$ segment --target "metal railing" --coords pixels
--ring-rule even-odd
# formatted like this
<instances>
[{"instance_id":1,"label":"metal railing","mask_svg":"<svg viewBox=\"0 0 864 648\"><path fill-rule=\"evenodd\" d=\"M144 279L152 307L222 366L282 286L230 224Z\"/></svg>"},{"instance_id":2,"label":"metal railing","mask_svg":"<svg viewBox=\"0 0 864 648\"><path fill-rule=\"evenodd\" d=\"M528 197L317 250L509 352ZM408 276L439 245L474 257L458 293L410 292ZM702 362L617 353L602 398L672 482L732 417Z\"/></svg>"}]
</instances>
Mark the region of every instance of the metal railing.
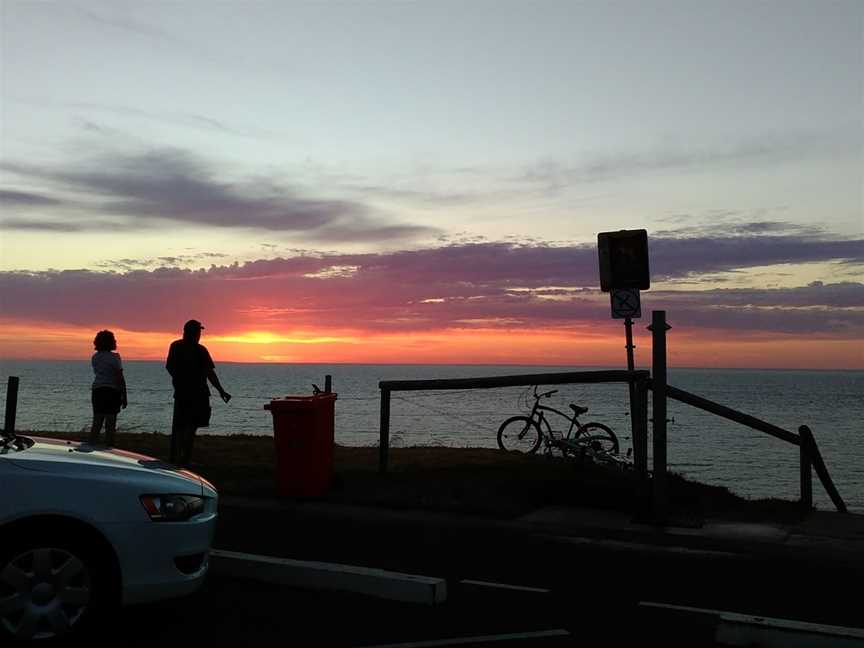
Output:
<instances>
[{"instance_id":1,"label":"metal railing","mask_svg":"<svg viewBox=\"0 0 864 648\"><path fill-rule=\"evenodd\" d=\"M847 508L831 478L812 433L807 425L801 425L797 434L736 410L666 384L666 333L670 328L666 322L665 311L652 311L652 372L641 370L591 371L448 379L381 381L379 460L379 473L387 472L389 459L390 417L391 392L402 391L463 389L483 389L516 386L583 383L627 383L629 387L634 464L637 476L637 499L645 495L648 481L648 391L653 391L652 408L653 468L651 478L652 515L655 522L665 522L668 507L667 474L666 399L670 398L744 425L799 447L800 503L806 512L813 509L812 474L813 468L838 512L847 513Z\"/></svg>"},{"instance_id":2,"label":"metal railing","mask_svg":"<svg viewBox=\"0 0 864 648\"><path fill-rule=\"evenodd\" d=\"M383 473L387 472L389 460L390 418L391 392L403 391L486 389L494 388L551 384L572 384L621 383L642 385L642 395L647 391L648 371L609 370L516 375L450 379L404 380L380 381L379 387L381 394L380 409L379 472ZM644 416L633 416L631 422L633 426L634 456L637 466L643 464L647 467L647 443L637 443L636 438L645 439L647 431L644 425Z\"/></svg>"}]
</instances>

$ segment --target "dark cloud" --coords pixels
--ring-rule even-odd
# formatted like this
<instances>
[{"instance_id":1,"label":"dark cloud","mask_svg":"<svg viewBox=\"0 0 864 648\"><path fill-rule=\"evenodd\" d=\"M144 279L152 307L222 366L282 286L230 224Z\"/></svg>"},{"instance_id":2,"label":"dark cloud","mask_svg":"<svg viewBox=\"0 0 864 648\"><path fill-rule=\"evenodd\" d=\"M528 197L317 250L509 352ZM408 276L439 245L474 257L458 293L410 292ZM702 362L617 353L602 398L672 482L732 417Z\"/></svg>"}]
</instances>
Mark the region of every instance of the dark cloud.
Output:
<instances>
[{"instance_id":1,"label":"dark cloud","mask_svg":"<svg viewBox=\"0 0 864 648\"><path fill-rule=\"evenodd\" d=\"M46 96L9 97L7 101L44 109L49 108L68 114L73 113L81 113L88 117L78 117L82 130L102 136L111 136L121 140L130 138L128 133L117 128L112 128L96 122L89 116L94 113L99 114L100 118L109 116L123 120L143 120L160 124L166 124L213 133L218 133L246 138L265 139L269 141L278 138L288 139L284 133L260 128L234 125L201 114L178 111L154 111L126 105L73 101L58 101Z\"/></svg>"},{"instance_id":2,"label":"dark cloud","mask_svg":"<svg viewBox=\"0 0 864 648\"><path fill-rule=\"evenodd\" d=\"M692 292L686 291L662 291L646 293L643 300L643 308L663 308L673 314L676 325L690 329L726 330L733 333L802 334L856 339L864 335L864 283L845 282L836 284L814 285L803 287L757 290L751 289L724 289Z\"/></svg>"},{"instance_id":3,"label":"dark cloud","mask_svg":"<svg viewBox=\"0 0 864 648\"><path fill-rule=\"evenodd\" d=\"M45 195L28 192L8 190L0 190L0 205L12 207L35 207L61 205L62 201Z\"/></svg>"},{"instance_id":4,"label":"dark cloud","mask_svg":"<svg viewBox=\"0 0 864 648\"><path fill-rule=\"evenodd\" d=\"M43 107L47 105L66 110L81 110L89 113L94 112L110 114L122 118L133 118L177 125L201 130L248 137L266 134L232 127L225 123L206 116L194 113L172 112L154 112L128 106L101 104L82 102L54 102L43 99L37 102L27 101L21 103L34 103ZM94 123L85 119L82 126L85 130L91 130L102 134L118 132Z\"/></svg>"},{"instance_id":5,"label":"dark cloud","mask_svg":"<svg viewBox=\"0 0 864 648\"><path fill-rule=\"evenodd\" d=\"M207 252L194 254L174 256L163 256L152 258L135 259L131 258L114 259L96 264L96 267L114 271L125 271L158 267L173 267L195 265L199 264L203 261L212 261L224 259L229 255L221 253L211 253Z\"/></svg>"},{"instance_id":6,"label":"dark cloud","mask_svg":"<svg viewBox=\"0 0 864 648\"><path fill-rule=\"evenodd\" d=\"M701 171L746 164L774 163L789 160L809 159L814 156L844 152L860 154L860 138L842 138L835 133L800 132L767 135L709 148L688 150L678 149L659 149L653 152L613 154L578 162L570 162L558 160L546 160L535 163L510 179L519 182L544 185L548 190L559 190L573 185L603 181L649 173L675 171Z\"/></svg>"},{"instance_id":7,"label":"dark cloud","mask_svg":"<svg viewBox=\"0 0 864 648\"><path fill-rule=\"evenodd\" d=\"M31 180L36 179L85 196L92 203L86 207L131 227L164 227L168 221L225 228L252 228L296 234L311 240L339 242L359 240L388 240L409 238L437 233L431 228L387 222L358 202L304 198L287 188L269 183L240 183L218 179L214 170L198 158L177 149L161 149L135 155L106 155L60 170L7 162L0 164L0 168ZM5 223L6 228L18 228L58 230L60 222L69 221L65 229L69 231L86 229L90 224L101 230L96 221L54 218L43 221L18 219ZM71 210L79 211L86 208L81 201L69 201L66 206Z\"/></svg>"},{"instance_id":8,"label":"dark cloud","mask_svg":"<svg viewBox=\"0 0 864 648\"><path fill-rule=\"evenodd\" d=\"M181 44L182 42L171 34L161 29L150 24L133 19L116 12L112 14L99 13L77 5L71 4L68 7L78 12L92 21L114 28L120 29L128 32L149 37L158 41L168 42L176 44Z\"/></svg>"},{"instance_id":9,"label":"dark cloud","mask_svg":"<svg viewBox=\"0 0 864 648\"><path fill-rule=\"evenodd\" d=\"M864 240L826 240L809 236L777 236L773 235L749 236L744 235L682 238L650 238L652 277L656 280L679 278L705 273L779 264L795 264L835 260L844 260L856 263L864 263Z\"/></svg>"},{"instance_id":10,"label":"dark cloud","mask_svg":"<svg viewBox=\"0 0 864 648\"><path fill-rule=\"evenodd\" d=\"M343 188L353 193L363 196L381 198L398 201L404 201L427 206L442 206L461 205L480 202L494 198L501 199L502 193L477 193L437 191L424 191L413 189L401 189L393 187L378 185L358 185L347 184Z\"/></svg>"},{"instance_id":11,"label":"dark cloud","mask_svg":"<svg viewBox=\"0 0 864 648\"><path fill-rule=\"evenodd\" d=\"M9 218L2 221L3 228L10 230L26 230L62 233L85 232L127 232L139 229L134 223L111 220L89 219L61 220L51 220L40 217L36 219L24 218Z\"/></svg>"},{"instance_id":12,"label":"dark cloud","mask_svg":"<svg viewBox=\"0 0 864 648\"><path fill-rule=\"evenodd\" d=\"M860 282L843 282L831 284L820 282L813 282L806 286L766 290L749 288L723 289L700 291L685 294L686 303L691 306L702 306L711 307L718 304L724 307L744 307L757 306L761 308L800 308L823 307L827 309L860 309L864 314L864 293ZM678 297L677 292L669 291L658 291L651 296L665 300L674 300Z\"/></svg>"},{"instance_id":13,"label":"dark cloud","mask_svg":"<svg viewBox=\"0 0 864 648\"><path fill-rule=\"evenodd\" d=\"M824 234L824 230L816 226L811 226L783 221L770 220L744 221L728 221L719 226L718 221L723 220L723 216L728 215L740 216L739 212L729 212L728 214L710 215L707 222L703 224L681 227L671 230L654 230L653 235L662 238L686 239L699 238L715 238L720 231L724 238L739 236L782 235L792 235L800 237L817 238Z\"/></svg>"}]
</instances>

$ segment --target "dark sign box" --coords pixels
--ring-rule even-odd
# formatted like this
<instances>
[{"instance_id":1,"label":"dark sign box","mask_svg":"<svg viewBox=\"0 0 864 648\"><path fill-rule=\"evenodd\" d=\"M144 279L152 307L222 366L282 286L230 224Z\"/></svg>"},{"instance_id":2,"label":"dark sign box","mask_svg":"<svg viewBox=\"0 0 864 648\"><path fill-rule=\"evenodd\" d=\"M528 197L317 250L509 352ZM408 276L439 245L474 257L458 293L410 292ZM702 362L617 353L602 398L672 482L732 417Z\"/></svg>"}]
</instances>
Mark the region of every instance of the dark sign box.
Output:
<instances>
[{"instance_id":1,"label":"dark sign box","mask_svg":"<svg viewBox=\"0 0 864 648\"><path fill-rule=\"evenodd\" d=\"M647 231L643 229L637 230L622 230L614 232L603 232L598 234L598 250L601 290L607 293L613 289L628 288L643 290L650 288L650 281L647 240Z\"/></svg>"}]
</instances>

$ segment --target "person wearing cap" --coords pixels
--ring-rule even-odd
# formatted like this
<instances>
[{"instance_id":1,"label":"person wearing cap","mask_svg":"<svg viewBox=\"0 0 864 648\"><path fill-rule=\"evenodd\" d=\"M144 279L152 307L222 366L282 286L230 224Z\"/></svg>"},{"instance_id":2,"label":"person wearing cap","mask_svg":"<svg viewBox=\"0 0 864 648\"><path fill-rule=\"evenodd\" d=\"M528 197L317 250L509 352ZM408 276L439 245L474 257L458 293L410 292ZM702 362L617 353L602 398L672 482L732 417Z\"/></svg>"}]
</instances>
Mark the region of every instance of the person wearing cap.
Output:
<instances>
[{"instance_id":1,"label":"person wearing cap","mask_svg":"<svg viewBox=\"0 0 864 648\"><path fill-rule=\"evenodd\" d=\"M204 327L198 320L188 320L184 326L182 339L171 342L165 367L171 376L174 389L174 403L171 442L171 462L183 466L190 466L195 434L198 428L209 426L211 410L210 405L210 391L207 385L208 380L217 390L224 403L229 403L231 395L223 389L215 372L215 365L206 347L200 344L201 331Z\"/></svg>"}]
</instances>

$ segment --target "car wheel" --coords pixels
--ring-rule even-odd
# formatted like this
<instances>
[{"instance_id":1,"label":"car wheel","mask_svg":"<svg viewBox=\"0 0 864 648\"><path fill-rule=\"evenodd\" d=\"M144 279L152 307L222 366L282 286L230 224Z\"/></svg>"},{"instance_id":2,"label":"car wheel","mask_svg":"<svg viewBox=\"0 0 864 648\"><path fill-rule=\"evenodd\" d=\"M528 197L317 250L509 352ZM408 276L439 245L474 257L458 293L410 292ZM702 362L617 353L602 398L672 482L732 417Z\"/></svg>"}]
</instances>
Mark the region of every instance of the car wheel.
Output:
<instances>
[{"instance_id":1,"label":"car wheel","mask_svg":"<svg viewBox=\"0 0 864 648\"><path fill-rule=\"evenodd\" d=\"M65 635L76 630L92 616L98 607L106 581L91 551L87 551L83 546L68 542L46 541L26 541L18 542L11 551L4 551L0 557L0 633L25 641L48 639Z\"/></svg>"}]
</instances>

